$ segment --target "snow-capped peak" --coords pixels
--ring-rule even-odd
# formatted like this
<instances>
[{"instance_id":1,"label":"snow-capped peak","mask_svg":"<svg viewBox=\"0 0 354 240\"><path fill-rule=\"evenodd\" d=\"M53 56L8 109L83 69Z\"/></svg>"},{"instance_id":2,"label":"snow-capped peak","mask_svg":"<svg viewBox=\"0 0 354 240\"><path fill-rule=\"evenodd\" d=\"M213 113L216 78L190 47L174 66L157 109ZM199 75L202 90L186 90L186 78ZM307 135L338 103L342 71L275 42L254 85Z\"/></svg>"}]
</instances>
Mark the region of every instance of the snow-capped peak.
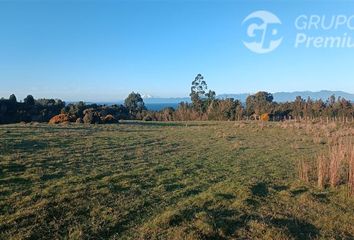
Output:
<instances>
[{"instance_id":1,"label":"snow-capped peak","mask_svg":"<svg viewBox=\"0 0 354 240\"><path fill-rule=\"evenodd\" d=\"M153 96L148 94L142 94L141 97L145 99L152 98L153 98Z\"/></svg>"}]
</instances>

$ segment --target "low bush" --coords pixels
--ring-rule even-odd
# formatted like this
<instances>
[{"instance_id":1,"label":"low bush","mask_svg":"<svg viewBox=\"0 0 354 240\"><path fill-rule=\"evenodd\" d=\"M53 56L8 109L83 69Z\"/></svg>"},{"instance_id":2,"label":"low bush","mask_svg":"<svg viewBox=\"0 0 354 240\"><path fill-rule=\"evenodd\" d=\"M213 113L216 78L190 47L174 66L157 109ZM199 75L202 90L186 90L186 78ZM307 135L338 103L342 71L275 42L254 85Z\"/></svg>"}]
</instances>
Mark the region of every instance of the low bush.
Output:
<instances>
[{"instance_id":1,"label":"low bush","mask_svg":"<svg viewBox=\"0 0 354 240\"><path fill-rule=\"evenodd\" d=\"M70 122L71 119L69 115L67 114L60 114L58 115L57 115L53 117L49 120L49 124L53 124L66 123Z\"/></svg>"}]
</instances>

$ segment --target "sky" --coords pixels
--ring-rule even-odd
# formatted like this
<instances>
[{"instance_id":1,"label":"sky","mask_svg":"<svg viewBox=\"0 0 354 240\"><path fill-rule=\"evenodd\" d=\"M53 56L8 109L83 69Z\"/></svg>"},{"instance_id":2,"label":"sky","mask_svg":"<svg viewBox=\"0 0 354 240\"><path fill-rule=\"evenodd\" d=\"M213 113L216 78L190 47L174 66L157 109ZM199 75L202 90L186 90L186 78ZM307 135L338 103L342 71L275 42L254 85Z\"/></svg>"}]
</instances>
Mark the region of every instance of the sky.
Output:
<instances>
[{"instance_id":1,"label":"sky","mask_svg":"<svg viewBox=\"0 0 354 240\"><path fill-rule=\"evenodd\" d=\"M191 82L199 72L204 76L209 88L218 94L233 93L254 93L261 90L272 92L286 91L319 90L339 90L354 93L354 48L338 48L294 47L295 37L300 31L295 28L295 19L300 15L321 15L329 18L338 15L353 16L354 1L287 1L283 0L271 1L255 1L251 0L235 1L179 1L175 0L165 1L75 1L43 0L39 1L23 0L2 1L0 3L0 97L7 97L13 93L21 100L30 93L36 98L60 98L67 101L109 101L123 99L132 91L159 97L184 97L189 95ZM243 42L247 29L242 23L249 14L261 10L271 12L280 19L281 25L277 28L282 38L281 44L274 51L264 54L257 54L246 48ZM344 26L340 29L325 31L317 28L305 32L310 36L341 36L345 33L354 38L354 31Z\"/></svg>"}]
</instances>

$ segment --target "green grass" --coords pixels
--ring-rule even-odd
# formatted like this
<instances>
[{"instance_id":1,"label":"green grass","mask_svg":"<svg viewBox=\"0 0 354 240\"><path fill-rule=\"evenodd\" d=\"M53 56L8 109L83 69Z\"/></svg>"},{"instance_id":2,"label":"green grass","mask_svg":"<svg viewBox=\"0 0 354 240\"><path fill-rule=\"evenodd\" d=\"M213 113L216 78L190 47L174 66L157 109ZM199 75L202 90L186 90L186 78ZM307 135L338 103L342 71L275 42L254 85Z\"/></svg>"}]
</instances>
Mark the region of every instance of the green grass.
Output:
<instances>
[{"instance_id":1,"label":"green grass","mask_svg":"<svg viewBox=\"0 0 354 240\"><path fill-rule=\"evenodd\" d=\"M354 239L354 198L348 198L345 187L322 191L298 180L296 163L301 159L313 159L320 150L326 147L324 143L316 143L306 129L281 128L279 123L268 123L263 129L256 123L210 122L164 123L127 122L117 125L66 125L52 126L44 124L34 125L0 125L0 239L236 239Z\"/></svg>"}]
</instances>

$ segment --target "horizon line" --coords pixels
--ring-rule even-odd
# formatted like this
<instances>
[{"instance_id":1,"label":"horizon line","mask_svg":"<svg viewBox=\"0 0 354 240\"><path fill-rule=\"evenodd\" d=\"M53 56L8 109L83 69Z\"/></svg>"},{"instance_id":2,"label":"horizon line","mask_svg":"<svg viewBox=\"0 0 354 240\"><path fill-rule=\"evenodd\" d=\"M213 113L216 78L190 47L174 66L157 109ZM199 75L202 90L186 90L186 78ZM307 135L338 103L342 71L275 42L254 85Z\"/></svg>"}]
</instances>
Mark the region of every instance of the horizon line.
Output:
<instances>
[{"instance_id":1,"label":"horizon line","mask_svg":"<svg viewBox=\"0 0 354 240\"><path fill-rule=\"evenodd\" d=\"M285 93L283 94L304 93L311 93L332 92L339 92L351 95L354 95L354 93L345 91L343 90L333 90L323 89L321 90L316 90L318 91L311 90L307 90L285 91L277 91L273 92L264 90L260 90L255 92L230 93L226 93L216 94L217 98L218 96L227 95L252 95L257 93L258 92L268 92L274 95L274 94ZM127 93L125 98L120 98L112 99L101 100L97 99L96 100L92 99L78 100L80 99L69 99L58 97L36 97L35 94L31 94L31 93L23 95L24 96L32 95L35 99L59 99L66 102L78 102L83 101L81 102L103 103L124 102L125 99L131 92ZM188 96L178 96L164 97L141 93L138 91L132 91L132 92L139 93L142 97L144 100L153 99L180 99L191 98ZM0 100L2 98L7 99L11 94L15 94L17 98L16 93L11 93L7 95L9 96L0 96ZM144 95L147 95L152 97L144 97ZM337 97L342 97L340 96L334 95ZM20 99L19 102L24 99Z\"/></svg>"}]
</instances>

